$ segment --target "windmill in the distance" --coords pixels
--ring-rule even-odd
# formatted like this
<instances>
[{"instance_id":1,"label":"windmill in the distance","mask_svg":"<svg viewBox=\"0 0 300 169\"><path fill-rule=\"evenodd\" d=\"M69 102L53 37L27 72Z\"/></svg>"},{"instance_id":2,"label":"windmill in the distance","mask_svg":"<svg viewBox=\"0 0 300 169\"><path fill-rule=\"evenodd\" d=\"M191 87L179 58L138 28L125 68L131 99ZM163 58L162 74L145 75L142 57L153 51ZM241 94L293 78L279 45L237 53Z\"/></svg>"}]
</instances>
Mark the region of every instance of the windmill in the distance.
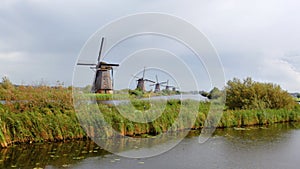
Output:
<instances>
[{"instance_id":1,"label":"windmill in the distance","mask_svg":"<svg viewBox=\"0 0 300 169\"><path fill-rule=\"evenodd\" d=\"M168 84L164 85L161 86L164 86L166 91L168 91L170 90L171 87L173 92L174 91L175 93L176 89L177 89L179 88L171 85L169 85L169 81L168 79L166 83Z\"/></svg>"},{"instance_id":2,"label":"windmill in the distance","mask_svg":"<svg viewBox=\"0 0 300 169\"><path fill-rule=\"evenodd\" d=\"M154 84L149 85L151 86L155 86L155 90L154 91L155 93L160 92L160 85L167 83L168 82L159 82L157 75L156 76L156 83Z\"/></svg>"},{"instance_id":3,"label":"windmill in the distance","mask_svg":"<svg viewBox=\"0 0 300 169\"><path fill-rule=\"evenodd\" d=\"M86 63L77 63L77 65L92 66L91 69L95 69L95 75L92 87L91 92L96 93L103 93L112 94L113 92L113 67L118 66L120 65L118 64L111 64L101 61L101 57L104 41L104 37L102 37L100 47L97 63L96 64Z\"/></svg>"},{"instance_id":4,"label":"windmill in the distance","mask_svg":"<svg viewBox=\"0 0 300 169\"><path fill-rule=\"evenodd\" d=\"M145 72L146 70L144 66L143 75L142 77L133 76L136 78L137 78L137 85L136 90L145 91L146 91L145 86L145 82L147 82L156 83L154 81L147 79L145 79Z\"/></svg>"}]
</instances>

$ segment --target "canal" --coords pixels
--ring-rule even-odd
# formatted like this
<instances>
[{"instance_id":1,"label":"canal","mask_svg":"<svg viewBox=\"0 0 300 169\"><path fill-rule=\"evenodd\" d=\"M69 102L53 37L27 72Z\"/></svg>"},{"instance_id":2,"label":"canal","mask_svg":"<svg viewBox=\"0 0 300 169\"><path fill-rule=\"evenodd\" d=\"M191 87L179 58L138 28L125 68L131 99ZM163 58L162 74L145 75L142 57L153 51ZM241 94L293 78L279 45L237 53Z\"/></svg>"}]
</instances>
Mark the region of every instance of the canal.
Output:
<instances>
[{"instance_id":1,"label":"canal","mask_svg":"<svg viewBox=\"0 0 300 169\"><path fill-rule=\"evenodd\" d=\"M200 168L207 169L251 169L255 168L268 169L298 169L300 165L300 123L287 123L283 124L277 124L261 127L251 127L244 129L217 129L212 138L202 144L198 143L199 131L193 131L175 147L169 151L160 155L148 158L134 159L117 156L106 151L91 141L70 141L62 143L43 143L16 145L6 149L1 149L0 160L0 168L47 168L51 169L62 168L76 168L92 169L96 168L105 169L138 169L142 168L151 169L196 169Z\"/></svg>"}]
</instances>

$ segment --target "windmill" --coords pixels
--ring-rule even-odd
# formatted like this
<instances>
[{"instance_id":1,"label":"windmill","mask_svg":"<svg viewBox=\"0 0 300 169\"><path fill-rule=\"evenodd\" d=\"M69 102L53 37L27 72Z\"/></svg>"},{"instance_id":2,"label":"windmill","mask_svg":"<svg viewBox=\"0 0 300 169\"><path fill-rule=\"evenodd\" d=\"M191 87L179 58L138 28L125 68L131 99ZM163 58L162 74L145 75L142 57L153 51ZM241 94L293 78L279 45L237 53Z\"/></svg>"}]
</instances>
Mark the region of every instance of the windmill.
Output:
<instances>
[{"instance_id":1,"label":"windmill","mask_svg":"<svg viewBox=\"0 0 300 169\"><path fill-rule=\"evenodd\" d=\"M118 64L110 64L103 61L101 61L101 57L104 41L104 37L102 37L100 47L98 58L96 64L88 63L77 63L77 65L90 66L91 69L95 69L95 75L92 87L91 92L96 93L105 93L112 94L113 92L113 80L112 82L113 76L113 67L116 67L120 65Z\"/></svg>"},{"instance_id":2,"label":"windmill","mask_svg":"<svg viewBox=\"0 0 300 169\"><path fill-rule=\"evenodd\" d=\"M172 91L176 91L177 88L179 88L171 85L169 85L169 81L168 79L166 83L168 84L164 85L161 86L165 86L165 90L168 91L169 91L171 87L172 89Z\"/></svg>"},{"instance_id":3,"label":"windmill","mask_svg":"<svg viewBox=\"0 0 300 169\"><path fill-rule=\"evenodd\" d=\"M146 91L145 86L145 80L147 82L156 83L154 81L147 79L145 79L145 72L146 70L144 66L143 75L140 79L139 77L135 76L133 77L137 78L137 85L136 90Z\"/></svg>"},{"instance_id":4,"label":"windmill","mask_svg":"<svg viewBox=\"0 0 300 169\"><path fill-rule=\"evenodd\" d=\"M154 91L155 93L160 92L160 85L167 83L168 82L159 82L157 75L156 76L156 83L154 84L149 85L151 86L155 86L155 90Z\"/></svg>"}]
</instances>

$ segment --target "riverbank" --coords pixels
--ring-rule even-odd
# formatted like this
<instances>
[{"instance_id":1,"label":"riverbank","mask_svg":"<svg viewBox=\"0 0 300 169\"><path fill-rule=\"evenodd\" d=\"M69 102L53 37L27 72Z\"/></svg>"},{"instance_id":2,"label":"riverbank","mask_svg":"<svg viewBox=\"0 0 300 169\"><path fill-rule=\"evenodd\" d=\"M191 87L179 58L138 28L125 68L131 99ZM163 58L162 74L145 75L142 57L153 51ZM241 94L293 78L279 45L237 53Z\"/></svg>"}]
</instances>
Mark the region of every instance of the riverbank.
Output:
<instances>
[{"instance_id":1,"label":"riverbank","mask_svg":"<svg viewBox=\"0 0 300 169\"><path fill-rule=\"evenodd\" d=\"M37 111L17 113L8 111L7 109L0 108L0 141L1 147L6 147L12 144L19 143L45 142L52 142L69 140L76 139L80 139L85 138L85 134L80 125L77 119L76 115L74 111L63 112L52 112L49 108L49 111L45 110L46 111L37 112Z\"/></svg>"},{"instance_id":2,"label":"riverbank","mask_svg":"<svg viewBox=\"0 0 300 169\"><path fill-rule=\"evenodd\" d=\"M107 124L101 124L104 125L113 126L113 129L119 132L123 136L139 136L144 134L157 135L164 132L174 132L189 129L200 129L204 127L206 119L210 126L221 128L241 127L259 125L267 125L276 123L300 121L300 106L297 106L293 109L275 109L253 110L228 110L224 111L220 121L216 124L216 116L212 116L212 118L207 120L210 107L210 102L200 102L189 100L191 101L184 102L185 106L181 107L182 103L178 100L171 100L168 101L164 111L157 119L149 123L140 123L131 121L120 115L117 108L106 105L100 105L99 107L102 114L100 117L98 114L89 114L91 118L85 118L84 124L93 124L92 119L101 119L105 120ZM92 125L84 127L89 136L102 137L114 137L120 135L114 135L114 132L106 127L100 128L96 128ZM141 101L137 104L136 102L135 108L141 110L145 107L147 107L147 101ZM139 114L139 118L147 120L148 115ZM195 110L195 107L198 112L193 113L192 110ZM106 128L105 133L103 133L103 128ZM82 116L86 117L88 116L84 115Z\"/></svg>"},{"instance_id":3,"label":"riverbank","mask_svg":"<svg viewBox=\"0 0 300 169\"><path fill-rule=\"evenodd\" d=\"M201 102L193 101L182 102L178 100L169 100L161 116L152 122L144 123L133 122L123 117L115 106L99 104L97 107L102 112L91 114L89 111L89 116L82 114L80 115L85 117L83 123L88 122L92 125L85 125L81 126L77 118L78 114L72 109L67 108L63 109L45 107L30 111L14 112L9 109L9 106L4 105L0 105L0 143L2 148L16 143L51 142L88 138L86 136L106 138L117 137L112 129L117 131L122 136L134 136L157 135L164 132L174 132L187 129L201 129L207 117L210 106L210 102ZM300 121L300 106L297 105L294 109L282 109L274 110L270 109L262 110L226 110L217 126L219 128L242 127L256 125L264 125L276 123ZM133 103L136 110L143 110L151 105L146 101L137 101ZM93 122L96 119L102 127L96 127ZM215 124L215 119L208 119L208 123ZM199 111L193 113L189 112L189 108ZM182 104L185 104L188 109L183 109ZM106 128L105 125L113 126L111 129ZM143 114L139 114L143 119Z\"/></svg>"}]
</instances>

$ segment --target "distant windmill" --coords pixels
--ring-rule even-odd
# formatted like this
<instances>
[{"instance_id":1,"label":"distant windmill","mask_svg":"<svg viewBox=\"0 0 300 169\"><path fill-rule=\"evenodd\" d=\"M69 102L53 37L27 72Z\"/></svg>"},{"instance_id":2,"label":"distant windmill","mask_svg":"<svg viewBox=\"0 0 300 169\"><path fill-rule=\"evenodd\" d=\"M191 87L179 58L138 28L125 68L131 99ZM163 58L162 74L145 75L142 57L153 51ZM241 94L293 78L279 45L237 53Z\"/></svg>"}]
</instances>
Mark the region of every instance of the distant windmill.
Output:
<instances>
[{"instance_id":1,"label":"distant windmill","mask_svg":"<svg viewBox=\"0 0 300 169\"><path fill-rule=\"evenodd\" d=\"M137 78L137 87L136 88L137 90L146 91L145 86L145 80L147 82L156 83L154 81L147 79L145 79L145 72L146 70L144 66L143 75L140 79L139 77L135 76L133 77Z\"/></svg>"},{"instance_id":2,"label":"distant windmill","mask_svg":"<svg viewBox=\"0 0 300 169\"><path fill-rule=\"evenodd\" d=\"M151 86L155 86L155 90L154 91L155 93L160 92L160 85L167 83L168 82L159 82L157 75L156 76L156 83L154 84L149 85Z\"/></svg>"},{"instance_id":3,"label":"distant windmill","mask_svg":"<svg viewBox=\"0 0 300 169\"><path fill-rule=\"evenodd\" d=\"M95 69L95 75L92 87L91 92L96 93L107 93L112 94L113 92L113 67L119 66L119 64L110 64L103 61L101 61L101 57L104 41L104 37L102 37L100 47L97 63L96 64L86 63L77 63L77 65L90 66L92 66L91 69Z\"/></svg>"},{"instance_id":4,"label":"distant windmill","mask_svg":"<svg viewBox=\"0 0 300 169\"><path fill-rule=\"evenodd\" d=\"M177 91L175 90L179 88L171 85L169 85L169 81L168 79L166 83L168 84L164 85L161 86L165 86L165 90L167 91L171 89L169 88L172 88L172 91Z\"/></svg>"},{"instance_id":5,"label":"distant windmill","mask_svg":"<svg viewBox=\"0 0 300 169\"><path fill-rule=\"evenodd\" d=\"M168 89L172 86L169 86L169 80L167 80L167 85L164 87L166 87L165 90L170 90Z\"/></svg>"}]
</instances>

